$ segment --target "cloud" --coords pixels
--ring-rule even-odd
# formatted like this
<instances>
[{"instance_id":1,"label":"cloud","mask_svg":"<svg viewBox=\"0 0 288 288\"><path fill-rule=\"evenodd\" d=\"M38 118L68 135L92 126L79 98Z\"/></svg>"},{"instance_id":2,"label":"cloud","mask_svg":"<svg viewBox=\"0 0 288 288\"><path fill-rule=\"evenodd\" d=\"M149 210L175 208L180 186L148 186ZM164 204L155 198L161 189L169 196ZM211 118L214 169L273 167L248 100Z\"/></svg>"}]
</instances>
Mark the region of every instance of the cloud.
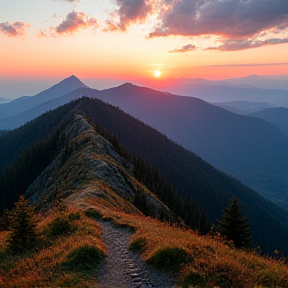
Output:
<instances>
[{"instance_id":1,"label":"cloud","mask_svg":"<svg viewBox=\"0 0 288 288\"><path fill-rule=\"evenodd\" d=\"M0 31L1 31L7 35L10 36L21 36L25 35L25 28L31 27L30 26L30 24L22 22L13 22L15 23L3 22L5 23L0 23Z\"/></svg>"},{"instance_id":2,"label":"cloud","mask_svg":"<svg viewBox=\"0 0 288 288\"><path fill-rule=\"evenodd\" d=\"M112 21L110 20L106 22L107 26L107 30L113 31L116 30L120 30L125 31L130 24L137 23L143 23L146 19L153 9L153 1L149 0L116 0L117 7L113 14L119 18L119 21Z\"/></svg>"},{"instance_id":3,"label":"cloud","mask_svg":"<svg viewBox=\"0 0 288 288\"><path fill-rule=\"evenodd\" d=\"M85 13L81 12L77 12L73 10L73 11L69 13L66 17L66 19L55 28L55 32L59 34L71 34L77 31L82 29L86 29L89 27L96 29L98 27L98 23L96 18L88 18L88 17Z\"/></svg>"},{"instance_id":4,"label":"cloud","mask_svg":"<svg viewBox=\"0 0 288 288\"><path fill-rule=\"evenodd\" d=\"M65 34L72 34L80 30L89 28L96 29L99 27L98 22L96 18L90 18L84 13L73 10L72 12L68 13L64 21L63 21L56 27L51 27L47 33L47 31L39 30L38 35L38 37L42 37L55 36Z\"/></svg>"},{"instance_id":5,"label":"cloud","mask_svg":"<svg viewBox=\"0 0 288 288\"><path fill-rule=\"evenodd\" d=\"M205 50L233 51L235 51L248 49L262 47L260 46L272 45L288 43L288 38L282 38L284 39L277 38L279 39L276 38L272 39L263 40L243 39L245 40L239 39L235 39L237 40L231 39L225 40L223 44L217 47L210 47Z\"/></svg>"},{"instance_id":6,"label":"cloud","mask_svg":"<svg viewBox=\"0 0 288 288\"><path fill-rule=\"evenodd\" d=\"M39 37L48 37L49 36L48 33L42 30L39 30L38 34L36 35Z\"/></svg>"},{"instance_id":7,"label":"cloud","mask_svg":"<svg viewBox=\"0 0 288 288\"><path fill-rule=\"evenodd\" d=\"M281 30L288 27L288 0L200 0L196 1L186 0L163 0L163 5L165 5L170 9L163 9L158 16L159 23L154 27L154 31L150 32L150 37L166 36L173 35L195 36L204 35L221 35L227 38L244 38L251 37L266 30L273 29Z\"/></svg>"},{"instance_id":8,"label":"cloud","mask_svg":"<svg viewBox=\"0 0 288 288\"><path fill-rule=\"evenodd\" d=\"M169 53L184 53L195 50L197 48L196 46L191 44L186 44L188 45L185 45L179 48L169 51Z\"/></svg>"}]
</instances>

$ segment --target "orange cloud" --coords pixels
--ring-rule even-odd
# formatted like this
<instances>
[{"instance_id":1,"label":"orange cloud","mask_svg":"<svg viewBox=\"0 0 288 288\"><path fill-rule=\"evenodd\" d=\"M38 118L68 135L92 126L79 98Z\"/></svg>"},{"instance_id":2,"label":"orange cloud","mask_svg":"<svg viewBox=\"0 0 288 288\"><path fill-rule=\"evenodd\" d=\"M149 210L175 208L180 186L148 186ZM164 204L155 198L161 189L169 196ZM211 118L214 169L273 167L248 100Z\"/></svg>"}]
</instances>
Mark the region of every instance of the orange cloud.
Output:
<instances>
[{"instance_id":1,"label":"orange cloud","mask_svg":"<svg viewBox=\"0 0 288 288\"><path fill-rule=\"evenodd\" d=\"M96 18L90 18L84 13L73 10L72 12L68 13L64 21L63 21L56 27L51 27L49 33L42 30L41 29L38 33L39 38L40 37L55 36L63 34L72 34L80 30L91 28L93 29L97 29L99 25L98 26L98 22Z\"/></svg>"},{"instance_id":2,"label":"orange cloud","mask_svg":"<svg viewBox=\"0 0 288 288\"><path fill-rule=\"evenodd\" d=\"M177 48L171 51L168 52L170 53L184 53L195 50L197 48L196 46L191 44L186 44L188 45L185 45L179 48Z\"/></svg>"},{"instance_id":3,"label":"orange cloud","mask_svg":"<svg viewBox=\"0 0 288 288\"><path fill-rule=\"evenodd\" d=\"M9 36L21 36L25 35L25 28L31 27L30 26L30 24L22 22L13 22L15 23L3 22L5 23L0 23L0 31L1 31L5 34Z\"/></svg>"}]
</instances>

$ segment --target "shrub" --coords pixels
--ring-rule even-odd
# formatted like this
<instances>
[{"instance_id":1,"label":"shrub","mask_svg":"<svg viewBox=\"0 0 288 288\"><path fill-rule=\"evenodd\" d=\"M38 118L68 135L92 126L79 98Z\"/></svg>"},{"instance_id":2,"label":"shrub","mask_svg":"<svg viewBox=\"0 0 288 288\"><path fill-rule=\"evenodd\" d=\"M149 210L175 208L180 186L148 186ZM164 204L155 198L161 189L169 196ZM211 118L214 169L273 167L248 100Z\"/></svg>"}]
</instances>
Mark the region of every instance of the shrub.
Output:
<instances>
[{"instance_id":1,"label":"shrub","mask_svg":"<svg viewBox=\"0 0 288 288\"><path fill-rule=\"evenodd\" d=\"M103 217L103 215L98 211L92 208L89 208L89 209L85 211L85 215L88 217L98 219L102 219Z\"/></svg>"},{"instance_id":2,"label":"shrub","mask_svg":"<svg viewBox=\"0 0 288 288\"><path fill-rule=\"evenodd\" d=\"M139 238L135 240L130 243L129 248L130 250L141 253L145 251L148 243L147 244L147 240L144 238Z\"/></svg>"},{"instance_id":3,"label":"shrub","mask_svg":"<svg viewBox=\"0 0 288 288\"><path fill-rule=\"evenodd\" d=\"M67 262L64 263L64 266L73 271L87 271L91 269L96 268L101 262L104 259L105 255L102 250L95 246L91 246L86 244L83 246L81 246L73 250L68 254L67 258Z\"/></svg>"},{"instance_id":4,"label":"shrub","mask_svg":"<svg viewBox=\"0 0 288 288\"><path fill-rule=\"evenodd\" d=\"M49 225L50 231L50 235L55 236L59 236L66 235L72 232L73 232L73 227L70 222L66 217L62 216L55 218Z\"/></svg>"},{"instance_id":5,"label":"shrub","mask_svg":"<svg viewBox=\"0 0 288 288\"><path fill-rule=\"evenodd\" d=\"M193 258L186 250L182 248L175 247L173 248L164 248L159 250L150 258L149 262L153 265L159 268L172 272L179 272L182 264L185 264L193 262Z\"/></svg>"},{"instance_id":6,"label":"shrub","mask_svg":"<svg viewBox=\"0 0 288 288\"><path fill-rule=\"evenodd\" d=\"M198 272L193 270L191 271L189 271L185 276L182 284L183 286L183 288L188 288L192 286L193 287L206 287L206 284L205 277Z\"/></svg>"},{"instance_id":7,"label":"shrub","mask_svg":"<svg viewBox=\"0 0 288 288\"><path fill-rule=\"evenodd\" d=\"M68 217L70 221L80 220L81 218L81 216L79 212L74 212L70 213Z\"/></svg>"}]
</instances>

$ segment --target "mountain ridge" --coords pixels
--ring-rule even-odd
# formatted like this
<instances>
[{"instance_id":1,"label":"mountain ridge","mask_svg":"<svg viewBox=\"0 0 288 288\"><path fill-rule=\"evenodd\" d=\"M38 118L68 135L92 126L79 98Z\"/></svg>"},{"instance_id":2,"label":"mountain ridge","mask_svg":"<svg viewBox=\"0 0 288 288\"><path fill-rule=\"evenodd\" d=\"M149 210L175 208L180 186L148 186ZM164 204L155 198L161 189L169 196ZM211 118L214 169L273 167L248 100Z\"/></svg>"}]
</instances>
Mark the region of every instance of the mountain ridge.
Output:
<instances>
[{"instance_id":1,"label":"mountain ridge","mask_svg":"<svg viewBox=\"0 0 288 288\"><path fill-rule=\"evenodd\" d=\"M55 125L61 121L61 115L65 115L70 111L81 110L93 123L97 123L119 139L120 143L130 155L139 157L160 171L163 176L176 188L183 199L195 199L200 209L204 209L207 214L209 220L214 222L220 219L222 209L229 204L229 199L236 195L242 203L244 213L250 217L254 240L254 246L261 242L262 251L273 251L278 248L285 253L286 238L287 216L283 210L262 198L255 192L229 176L217 170L198 156L184 149L179 145L167 139L164 135L117 109L96 99L83 98L72 102L61 107L54 111L50 111L22 127L3 136L6 143L11 135L16 147L18 142L25 143L26 138L22 134L31 135L40 130L50 122ZM14 193L24 193L28 187L27 176L23 178L23 173L33 172L27 165L35 163L48 165L47 160L40 158L47 154L53 156L54 146L62 149L63 142L60 131L50 134L52 142L51 153L45 154L38 149L46 143L40 138L36 138L35 141L42 141L32 149L28 148L28 154L17 163L12 164L4 182L0 178L1 186L10 196ZM145 180L145 175L155 175L154 183L158 183L157 173L148 173L145 167L139 173ZM14 178L19 178L19 188L12 185L14 190L10 192L10 188L6 187L7 183L13 183ZM13 171L12 166L16 164L22 168ZM152 188L160 191L158 185L153 183ZM179 203L173 199L167 199L174 205ZM32 162L31 154L38 155ZM10 156L8 149L3 156ZM43 168L39 167L38 174L32 177L36 177ZM73 145L66 152L73 151ZM43 181L44 188L49 181ZM166 192L159 196L166 198ZM9 145L10 149L14 152L13 146ZM27 184L21 182L23 179Z\"/></svg>"}]
</instances>

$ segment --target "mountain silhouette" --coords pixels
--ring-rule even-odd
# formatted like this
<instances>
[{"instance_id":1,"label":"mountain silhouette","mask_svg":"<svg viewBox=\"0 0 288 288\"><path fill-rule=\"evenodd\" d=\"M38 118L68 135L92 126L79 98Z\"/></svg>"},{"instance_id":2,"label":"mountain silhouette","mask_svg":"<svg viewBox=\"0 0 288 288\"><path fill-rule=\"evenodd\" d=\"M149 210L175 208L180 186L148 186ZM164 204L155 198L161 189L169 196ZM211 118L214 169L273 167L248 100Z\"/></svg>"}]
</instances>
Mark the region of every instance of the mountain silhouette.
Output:
<instances>
[{"instance_id":1,"label":"mountain silhouette","mask_svg":"<svg viewBox=\"0 0 288 288\"><path fill-rule=\"evenodd\" d=\"M43 103L52 99L58 98L68 93L73 91L78 88L83 87L87 88L87 86L81 82L78 78L73 75L68 77L57 84L31 97L25 96L18 98L8 103L0 104L0 119L6 117L18 114L23 112Z\"/></svg>"}]
</instances>

